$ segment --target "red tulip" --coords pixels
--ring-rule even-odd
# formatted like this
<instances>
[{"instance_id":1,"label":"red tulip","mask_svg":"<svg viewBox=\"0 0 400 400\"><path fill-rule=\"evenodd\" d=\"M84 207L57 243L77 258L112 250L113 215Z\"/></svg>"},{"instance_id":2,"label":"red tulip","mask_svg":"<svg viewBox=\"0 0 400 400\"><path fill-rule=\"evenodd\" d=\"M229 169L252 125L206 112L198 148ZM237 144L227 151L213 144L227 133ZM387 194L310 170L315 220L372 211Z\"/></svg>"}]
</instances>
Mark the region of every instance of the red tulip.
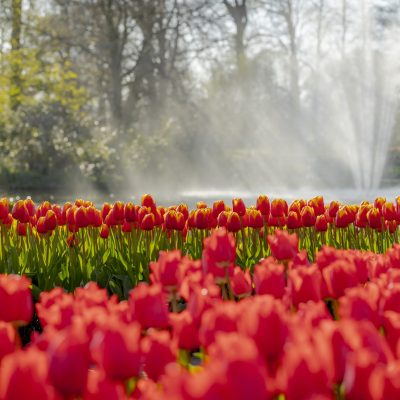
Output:
<instances>
[{"instance_id":1,"label":"red tulip","mask_svg":"<svg viewBox=\"0 0 400 400\"><path fill-rule=\"evenodd\" d=\"M153 331L142 340L142 350L144 362L144 371L150 379L157 381L164 372L167 365L176 361L177 357L177 347L175 342L171 340L170 334L165 331L161 332Z\"/></svg>"},{"instance_id":2,"label":"red tulip","mask_svg":"<svg viewBox=\"0 0 400 400\"><path fill-rule=\"evenodd\" d=\"M246 207L243 200L240 198L236 198L232 200L232 208L233 212L235 212L240 216L242 216L246 214Z\"/></svg>"},{"instance_id":3,"label":"red tulip","mask_svg":"<svg viewBox=\"0 0 400 400\"><path fill-rule=\"evenodd\" d=\"M111 380L124 381L130 378L139 376L141 363L140 342L140 324L134 323L127 325L122 323L120 320L111 318L108 322L96 329L93 338L91 345L91 351L94 359L102 368L105 372L107 377Z\"/></svg>"},{"instance_id":4,"label":"red tulip","mask_svg":"<svg viewBox=\"0 0 400 400\"><path fill-rule=\"evenodd\" d=\"M333 218L335 218L337 213L338 212L340 207L340 203L337 201L331 201L329 205L329 216Z\"/></svg>"},{"instance_id":5,"label":"red tulip","mask_svg":"<svg viewBox=\"0 0 400 400\"><path fill-rule=\"evenodd\" d=\"M125 207L123 202L119 201L118 201L114 203L114 204L111 211L113 216L113 219L119 224L117 225L121 225L125 218Z\"/></svg>"},{"instance_id":6,"label":"red tulip","mask_svg":"<svg viewBox=\"0 0 400 400\"><path fill-rule=\"evenodd\" d=\"M230 284L234 295L239 298L250 296L252 292L252 283L250 274L249 270L244 271L239 267L235 267L233 274L230 279Z\"/></svg>"},{"instance_id":7,"label":"red tulip","mask_svg":"<svg viewBox=\"0 0 400 400\"><path fill-rule=\"evenodd\" d=\"M173 333L174 337L177 341L178 346L180 349L184 349L190 351L198 349L200 347L199 334L199 326L196 324L194 319L187 309L180 313L170 313L170 321L173 328Z\"/></svg>"},{"instance_id":8,"label":"red tulip","mask_svg":"<svg viewBox=\"0 0 400 400\"><path fill-rule=\"evenodd\" d=\"M317 218L315 224L315 228L317 232L326 232L328 229L328 223L324 214L317 216Z\"/></svg>"},{"instance_id":9,"label":"red tulip","mask_svg":"<svg viewBox=\"0 0 400 400\"><path fill-rule=\"evenodd\" d=\"M82 206L75 210L75 224L77 228L86 228L89 224L86 208Z\"/></svg>"},{"instance_id":10,"label":"red tulip","mask_svg":"<svg viewBox=\"0 0 400 400\"><path fill-rule=\"evenodd\" d=\"M272 254L278 261L284 260L288 260L292 259L298 252L298 238L296 234L290 234L285 231L276 230L274 235L268 235L268 242L271 249Z\"/></svg>"},{"instance_id":11,"label":"red tulip","mask_svg":"<svg viewBox=\"0 0 400 400\"><path fill-rule=\"evenodd\" d=\"M7 355L2 361L0 371L0 398L10 400L34 399L39 400L43 399L54 400L57 398L54 390L49 383L47 378L48 372L48 363L46 354L38 350L33 346L26 351L20 351Z\"/></svg>"},{"instance_id":12,"label":"red tulip","mask_svg":"<svg viewBox=\"0 0 400 400\"><path fill-rule=\"evenodd\" d=\"M338 260L327 266L323 271L323 277L328 289L329 294L334 298L338 298L344 294L345 289L356 286L359 282L359 280L355 266L350 262L343 260Z\"/></svg>"},{"instance_id":13,"label":"red tulip","mask_svg":"<svg viewBox=\"0 0 400 400\"><path fill-rule=\"evenodd\" d=\"M147 207L151 209L152 211L156 209L156 204L152 196L148 194L144 194L141 199L141 203L142 207Z\"/></svg>"},{"instance_id":14,"label":"red tulip","mask_svg":"<svg viewBox=\"0 0 400 400\"><path fill-rule=\"evenodd\" d=\"M241 223L239 214L238 214L235 212L230 212L228 216L227 224L227 228L229 232L237 232L241 230Z\"/></svg>"},{"instance_id":15,"label":"red tulip","mask_svg":"<svg viewBox=\"0 0 400 400\"><path fill-rule=\"evenodd\" d=\"M146 214L143 218L140 224L140 229L142 230L149 231L153 229L155 224L155 218L153 214L151 212L150 214Z\"/></svg>"},{"instance_id":16,"label":"red tulip","mask_svg":"<svg viewBox=\"0 0 400 400\"><path fill-rule=\"evenodd\" d=\"M322 279L321 274L317 266L313 265L314 266L300 266L289 271L288 276L288 281L289 291L291 295L293 305L296 307L301 303L309 301L313 301L318 302L321 298L321 285Z\"/></svg>"},{"instance_id":17,"label":"red tulip","mask_svg":"<svg viewBox=\"0 0 400 400\"><path fill-rule=\"evenodd\" d=\"M24 223L18 222L17 227L17 232L18 236L26 236L27 230L26 232L27 227L26 229L26 224Z\"/></svg>"},{"instance_id":18,"label":"red tulip","mask_svg":"<svg viewBox=\"0 0 400 400\"><path fill-rule=\"evenodd\" d=\"M283 265L276 263L274 259L271 257L264 260L255 266L253 275L255 290L256 294L261 295L265 294L269 294L276 298L282 298L285 292L285 269Z\"/></svg>"},{"instance_id":19,"label":"red tulip","mask_svg":"<svg viewBox=\"0 0 400 400\"><path fill-rule=\"evenodd\" d=\"M107 239L109 235L109 229L108 225L104 224L102 224L100 232L100 237L103 239Z\"/></svg>"},{"instance_id":20,"label":"red tulip","mask_svg":"<svg viewBox=\"0 0 400 400\"><path fill-rule=\"evenodd\" d=\"M30 216L29 211L25 204L24 200L18 200L14 205L13 209L12 210L12 217L22 223L26 223L30 221Z\"/></svg>"},{"instance_id":21,"label":"red tulip","mask_svg":"<svg viewBox=\"0 0 400 400\"><path fill-rule=\"evenodd\" d=\"M31 283L29 279L23 276L13 275L0 275L0 321L11 322L24 325L29 323L33 316L33 302L30 290L30 285Z\"/></svg>"},{"instance_id":22,"label":"red tulip","mask_svg":"<svg viewBox=\"0 0 400 400\"><path fill-rule=\"evenodd\" d=\"M123 383L119 382L112 381L108 379L104 371L100 370L89 370L87 386L85 392L83 399L86 400L127 400L128 398L125 392L125 388Z\"/></svg>"},{"instance_id":23,"label":"red tulip","mask_svg":"<svg viewBox=\"0 0 400 400\"><path fill-rule=\"evenodd\" d=\"M220 213L225 211L225 204L223 200L218 200L220 201L216 201L213 203L212 214L214 218L219 218L217 217L221 214Z\"/></svg>"},{"instance_id":24,"label":"red tulip","mask_svg":"<svg viewBox=\"0 0 400 400\"><path fill-rule=\"evenodd\" d=\"M281 199L274 199L271 204L271 216L275 218L281 218L287 216L288 210L288 206L285 200Z\"/></svg>"},{"instance_id":25,"label":"red tulip","mask_svg":"<svg viewBox=\"0 0 400 400\"><path fill-rule=\"evenodd\" d=\"M150 286L144 283L140 283L130 292L129 299L129 305L133 319L139 322L143 329L152 328L160 328L160 329L168 327L168 314L167 301L162 291L161 285L157 284Z\"/></svg>"},{"instance_id":26,"label":"red tulip","mask_svg":"<svg viewBox=\"0 0 400 400\"><path fill-rule=\"evenodd\" d=\"M302 227L302 224L300 216L301 215L294 211L289 211L287 218L287 228L290 229L297 229Z\"/></svg>"},{"instance_id":27,"label":"red tulip","mask_svg":"<svg viewBox=\"0 0 400 400\"><path fill-rule=\"evenodd\" d=\"M215 278L225 280L232 275L236 259L236 249L235 240L232 234L227 232L225 228L220 228L214 231L209 237L204 240L202 260L204 274L211 273Z\"/></svg>"},{"instance_id":28,"label":"red tulip","mask_svg":"<svg viewBox=\"0 0 400 400\"><path fill-rule=\"evenodd\" d=\"M12 324L8 322L0 321L0 365L2 359L8 354L12 353L16 351L17 347L19 347L19 337L15 329Z\"/></svg>"},{"instance_id":29,"label":"red tulip","mask_svg":"<svg viewBox=\"0 0 400 400\"><path fill-rule=\"evenodd\" d=\"M51 382L58 391L65 396L78 396L82 395L85 389L86 385L88 371L90 364L90 358L88 340L82 326L73 326L57 334L57 340L53 340L49 349L49 377Z\"/></svg>"},{"instance_id":30,"label":"red tulip","mask_svg":"<svg viewBox=\"0 0 400 400\"><path fill-rule=\"evenodd\" d=\"M0 201L0 220L3 220L8 217L9 209L9 202L7 198L1 198Z\"/></svg>"},{"instance_id":31,"label":"red tulip","mask_svg":"<svg viewBox=\"0 0 400 400\"><path fill-rule=\"evenodd\" d=\"M259 210L263 216L269 216L270 212L270 202L268 197L264 195L261 195L257 198L256 205L257 210Z\"/></svg>"},{"instance_id":32,"label":"red tulip","mask_svg":"<svg viewBox=\"0 0 400 400\"><path fill-rule=\"evenodd\" d=\"M282 354L288 335L288 328L284 311L281 303L270 296L259 296L255 302L253 297L242 301L243 308L246 304L245 312L242 312L238 321L238 332L246 335L254 340L261 354L266 362L272 367L278 361ZM251 302L251 306L245 303L246 301Z\"/></svg>"},{"instance_id":33,"label":"red tulip","mask_svg":"<svg viewBox=\"0 0 400 400\"><path fill-rule=\"evenodd\" d=\"M315 213L313 208L309 206L305 206L301 211L301 221L303 226L306 227L312 227L315 225L316 219Z\"/></svg>"},{"instance_id":34,"label":"red tulip","mask_svg":"<svg viewBox=\"0 0 400 400\"><path fill-rule=\"evenodd\" d=\"M152 283L160 283L164 288L172 290L177 290L181 284L184 277L185 271L185 266L182 262L183 259L180 250L174 250L172 251L161 251L157 262L152 262L150 265L151 274L150 277Z\"/></svg>"},{"instance_id":35,"label":"red tulip","mask_svg":"<svg viewBox=\"0 0 400 400\"><path fill-rule=\"evenodd\" d=\"M45 222L46 230L49 231L53 231L57 226L57 218L55 212L52 210L48 210L45 216Z\"/></svg>"},{"instance_id":36,"label":"red tulip","mask_svg":"<svg viewBox=\"0 0 400 400\"><path fill-rule=\"evenodd\" d=\"M316 217L325 213L325 209L324 200L322 196L317 196L309 200L308 205L313 208L315 215Z\"/></svg>"},{"instance_id":37,"label":"red tulip","mask_svg":"<svg viewBox=\"0 0 400 400\"><path fill-rule=\"evenodd\" d=\"M264 224L263 219L263 217L260 211L252 209L250 209L246 215L247 215L249 220L248 222L248 226L254 229L258 229L262 228Z\"/></svg>"},{"instance_id":38,"label":"red tulip","mask_svg":"<svg viewBox=\"0 0 400 400\"><path fill-rule=\"evenodd\" d=\"M216 304L211 308L203 312L199 333L199 337L201 344L207 348L214 342L218 334L222 332L236 332L237 330L238 319L240 310L235 303L227 302L221 302Z\"/></svg>"}]
</instances>

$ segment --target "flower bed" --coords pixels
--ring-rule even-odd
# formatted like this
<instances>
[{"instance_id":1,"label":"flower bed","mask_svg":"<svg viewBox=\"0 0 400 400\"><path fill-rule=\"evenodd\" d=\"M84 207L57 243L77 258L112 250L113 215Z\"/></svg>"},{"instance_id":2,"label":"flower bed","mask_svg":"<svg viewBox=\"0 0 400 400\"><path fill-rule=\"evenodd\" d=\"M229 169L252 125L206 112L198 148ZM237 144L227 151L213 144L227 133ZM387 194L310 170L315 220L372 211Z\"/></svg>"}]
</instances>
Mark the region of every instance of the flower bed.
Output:
<instances>
[{"instance_id":1,"label":"flower bed","mask_svg":"<svg viewBox=\"0 0 400 400\"><path fill-rule=\"evenodd\" d=\"M360 249L383 253L394 243L398 241L398 225L400 221L400 197L394 202L388 202L383 198L377 198L373 204L365 202L358 205L343 205L333 201L327 206L321 196L308 200L297 200L288 205L284 199L269 200L267 196L258 196L255 206L247 207L241 199L233 199L231 207L221 201L215 201L211 208L201 201L193 211L185 204L169 207L159 207L150 195L143 195L141 205L117 202L113 205L106 203L98 210L92 203L80 200L60 206L44 202L37 207L31 199L20 200L11 206L6 198L0 200L0 272L7 273L27 274L32 280L36 292L40 290L49 290L55 286L61 286L70 291L92 280L97 282L122 298L126 298L130 289L139 282L149 280L149 262L156 260L160 251L176 249L196 260L201 257L204 239L219 227L224 227L233 234L236 241L237 264L244 269L250 269L261 259L269 256L272 252L266 237L278 229L285 229L298 235L300 248L305 249L309 259L313 260L317 251L324 245L347 249Z\"/></svg>"},{"instance_id":2,"label":"flower bed","mask_svg":"<svg viewBox=\"0 0 400 400\"><path fill-rule=\"evenodd\" d=\"M298 237L282 230L268 237L272 255L245 271L237 265L235 237L224 228L214 230L204 242L201 261L183 256L179 250L162 252L158 260L150 264L150 284L141 283L130 292L128 301L120 301L93 283L70 294L59 288L41 294L35 307L43 332L33 332L30 344L21 349L16 328L31 321L34 306L27 278L13 275L0 275L0 399L191 399L374 399L397 399L400 395L400 245L395 245L383 254L325 247L316 254L315 263L310 264L305 251L298 251Z\"/></svg>"}]
</instances>

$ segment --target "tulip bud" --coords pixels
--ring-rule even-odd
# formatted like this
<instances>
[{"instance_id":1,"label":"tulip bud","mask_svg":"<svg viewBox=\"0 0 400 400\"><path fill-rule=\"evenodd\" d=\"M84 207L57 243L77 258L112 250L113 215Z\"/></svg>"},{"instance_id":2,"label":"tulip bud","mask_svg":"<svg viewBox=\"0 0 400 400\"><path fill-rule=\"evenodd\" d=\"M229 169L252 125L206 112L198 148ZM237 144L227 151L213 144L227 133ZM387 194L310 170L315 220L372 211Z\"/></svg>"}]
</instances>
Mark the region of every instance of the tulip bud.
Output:
<instances>
[{"instance_id":1,"label":"tulip bud","mask_svg":"<svg viewBox=\"0 0 400 400\"><path fill-rule=\"evenodd\" d=\"M317 232L324 232L328 230L328 224L326 218L324 214L322 214L317 217L315 225L315 228Z\"/></svg>"},{"instance_id":2,"label":"tulip bud","mask_svg":"<svg viewBox=\"0 0 400 400\"><path fill-rule=\"evenodd\" d=\"M271 204L271 213L272 217L279 218L286 216L288 212L288 206L285 200L283 199L274 199Z\"/></svg>"},{"instance_id":3,"label":"tulip bud","mask_svg":"<svg viewBox=\"0 0 400 400\"><path fill-rule=\"evenodd\" d=\"M107 239L109 235L109 226L106 224L102 224L100 232L100 237L103 239Z\"/></svg>"},{"instance_id":4,"label":"tulip bud","mask_svg":"<svg viewBox=\"0 0 400 400\"><path fill-rule=\"evenodd\" d=\"M153 229L154 227L155 222L155 218L153 214L151 213L146 215L145 215L140 224L140 229L143 230L149 231Z\"/></svg>"},{"instance_id":5,"label":"tulip bud","mask_svg":"<svg viewBox=\"0 0 400 400\"><path fill-rule=\"evenodd\" d=\"M57 220L56 215L53 210L48 210L45 216L45 220L46 230L49 231L53 231L57 226Z\"/></svg>"},{"instance_id":6,"label":"tulip bud","mask_svg":"<svg viewBox=\"0 0 400 400\"><path fill-rule=\"evenodd\" d=\"M82 206L80 206L75 212L75 224L77 228L85 228L88 226L89 222L86 209Z\"/></svg>"},{"instance_id":7,"label":"tulip bud","mask_svg":"<svg viewBox=\"0 0 400 400\"><path fill-rule=\"evenodd\" d=\"M378 208L373 208L368 211L367 216L368 223L370 227L378 231L382 231L384 227L384 226L380 212Z\"/></svg>"},{"instance_id":8,"label":"tulip bud","mask_svg":"<svg viewBox=\"0 0 400 400\"><path fill-rule=\"evenodd\" d=\"M269 216L270 210L270 202L268 197L264 195L261 195L257 198L256 205L257 210L259 210L263 216Z\"/></svg>"},{"instance_id":9,"label":"tulip bud","mask_svg":"<svg viewBox=\"0 0 400 400\"><path fill-rule=\"evenodd\" d=\"M236 198L232 200L232 208L233 212L235 212L240 216L244 216L246 213L246 207L243 200L240 198Z\"/></svg>"},{"instance_id":10,"label":"tulip bud","mask_svg":"<svg viewBox=\"0 0 400 400\"><path fill-rule=\"evenodd\" d=\"M18 236L26 236L26 224L24 223L18 222L17 227L17 232Z\"/></svg>"},{"instance_id":11,"label":"tulip bud","mask_svg":"<svg viewBox=\"0 0 400 400\"><path fill-rule=\"evenodd\" d=\"M316 219L315 213L313 208L309 206L305 206L301 211L301 217L302 225L305 227L312 227L315 225Z\"/></svg>"},{"instance_id":12,"label":"tulip bud","mask_svg":"<svg viewBox=\"0 0 400 400\"><path fill-rule=\"evenodd\" d=\"M228 231L233 232L237 232L241 229L241 225L240 216L235 212L230 212L227 222L227 227Z\"/></svg>"},{"instance_id":13,"label":"tulip bud","mask_svg":"<svg viewBox=\"0 0 400 400\"><path fill-rule=\"evenodd\" d=\"M214 218L218 219L218 217L220 213L225 211L225 204L223 200L218 200L220 201L216 201L213 203L212 214Z\"/></svg>"},{"instance_id":14,"label":"tulip bud","mask_svg":"<svg viewBox=\"0 0 400 400\"><path fill-rule=\"evenodd\" d=\"M289 211L287 219L287 228L290 229L298 229L302 227L302 224L300 216L297 212L293 211Z\"/></svg>"}]
</instances>

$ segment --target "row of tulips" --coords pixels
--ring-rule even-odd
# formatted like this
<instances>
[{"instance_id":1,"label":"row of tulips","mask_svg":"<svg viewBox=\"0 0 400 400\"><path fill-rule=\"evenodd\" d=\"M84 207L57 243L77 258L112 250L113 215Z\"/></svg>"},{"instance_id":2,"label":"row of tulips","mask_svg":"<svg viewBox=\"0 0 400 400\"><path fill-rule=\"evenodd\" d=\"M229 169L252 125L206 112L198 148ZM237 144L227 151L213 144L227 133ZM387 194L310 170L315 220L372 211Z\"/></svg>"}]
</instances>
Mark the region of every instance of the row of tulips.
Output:
<instances>
[{"instance_id":1,"label":"row of tulips","mask_svg":"<svg viewBox=\"0 0 400 400\"><path fill-rule=\"evenodd\" d=\"M160 251L178 249L196 259L200 259L203 246L203 240L219 227L224 227L234 235L237 245L237 264L244 269L250 268L262 258L268 257L272 252L266 238L277 229L285 229L298 235L301 249L307 249L308 257L313 260L317 251L324 245L345 249L360 249L383 253L394 243L398 241L398 225L400 221L400 196L393 203L378 197L373 204L364 202L359 205L342 205L334 201L326 206L321 195L308 200L295 200L289 206L284 199L269 200L267 196L259 195L254 206L246 207L242 199L233 199L230 207L222 201L215 201L211 207L200 201L194 210L190 210L186 204L168 207L157 206L151 195L143 195L140 205L118 202L111 204L106 203L99 209L91 202L80 200L60 206L46 201L37 206L30 198L10 204L7 198L0 199L0 272L9 273L28 274L37 288L48 290L57 285L71 290L93 279L121 297L127 297L129 290L141 281L149 281L149 263L157 258Z\"/></svg>"},{"instance_id":2,"label":"row of tulips","mask_svg":"<svg viewBox=\"0 0 400 400\"><path fill-rule=\"evenodd\" d=\"M272 256L255 265L252 274L236 266L235 236L220 227L205 240L201 260L194 261L177 250L161 253L159 259L151 264L150 284L141 283L130 292L128 300L118 301L116 296L108 297L107 291L92 283L69 294L58 288L43 293L34 307L28 278L12 275L0 275L0 400L40 399L75 400L113 399L174 400L217 399L243 400L285 399L289 400L330 399L368 400L399 399L400 393L400 246L396 245L382 255L354 250L341 250L325 247L318 253L314 264L310 264L305 251L298 251L298 237L281 231L270 237ZM30 343L22 349L16 328L30 322L35 307L43 332L33 332Z\"/></svg>"}]
</instances>

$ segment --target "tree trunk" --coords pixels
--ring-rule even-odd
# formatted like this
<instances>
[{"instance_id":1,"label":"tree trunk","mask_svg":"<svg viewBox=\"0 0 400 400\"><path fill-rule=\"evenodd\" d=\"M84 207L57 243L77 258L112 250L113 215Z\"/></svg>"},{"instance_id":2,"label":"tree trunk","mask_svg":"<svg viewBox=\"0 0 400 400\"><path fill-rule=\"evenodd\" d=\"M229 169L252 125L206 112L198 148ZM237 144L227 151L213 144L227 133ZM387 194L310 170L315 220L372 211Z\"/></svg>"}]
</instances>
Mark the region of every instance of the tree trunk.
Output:
<instances>
[{"instance_id":1,"label":"tree trunk","mask_svg":"<svg viewBox=\"0 0 400 400\"><path fill-rule=\"evenodd\" d=\"M11 39L12 57L11 66L12 70L11 87L11 107L13 111L17 110L20 104L20 98L22 90L21 85L21 64L20 60L21 56L20 52L21 46L21 39L22 17L22 0L12 0L12 26Z\"/></svg>"}]
</instances>

